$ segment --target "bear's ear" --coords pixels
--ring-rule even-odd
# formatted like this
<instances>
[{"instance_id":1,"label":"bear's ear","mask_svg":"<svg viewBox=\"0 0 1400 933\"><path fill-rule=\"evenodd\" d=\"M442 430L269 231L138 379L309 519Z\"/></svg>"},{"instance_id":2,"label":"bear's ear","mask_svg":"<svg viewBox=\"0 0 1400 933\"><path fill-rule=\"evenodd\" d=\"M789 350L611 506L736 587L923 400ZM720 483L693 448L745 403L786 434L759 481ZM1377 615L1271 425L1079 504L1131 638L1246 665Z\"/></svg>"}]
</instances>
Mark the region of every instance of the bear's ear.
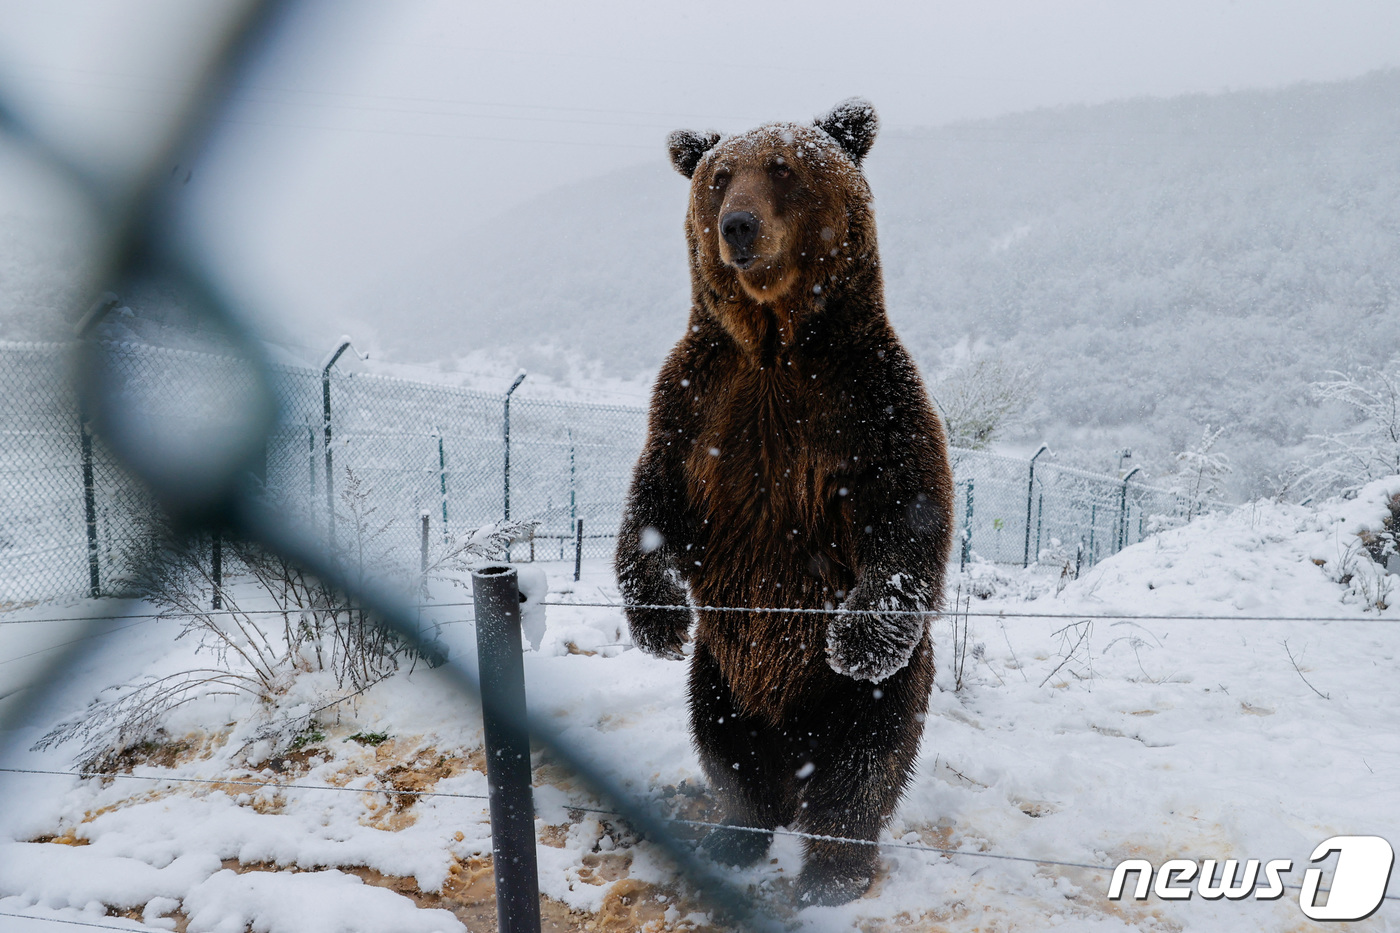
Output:
<instances>
[{"instance_id":1,"label":"bear's ear","mask_svg":"<svg viewBox=\"0 0 1400 933\"><path fill-rule=\"evenodd\" d=\"M677 130L670 134L667 141L672 164L684 177L691 178L700 160L707 151L715 146L721 137L719 133L713 131L702 133L686 130Z\"/></svg>"},{"instance_id":2,"label":"bear's ear","mask_svg":"<svg viewBox=\"0 0 1400 933\"><path fill-rule=\"evenodd\" d=\"M879 122L873 105L863 98L853 97L839 103L831 111L815 120L814 125L828 133L843 149L858 167L869 151L878 132Z\"/></svg>"}]
</instances>

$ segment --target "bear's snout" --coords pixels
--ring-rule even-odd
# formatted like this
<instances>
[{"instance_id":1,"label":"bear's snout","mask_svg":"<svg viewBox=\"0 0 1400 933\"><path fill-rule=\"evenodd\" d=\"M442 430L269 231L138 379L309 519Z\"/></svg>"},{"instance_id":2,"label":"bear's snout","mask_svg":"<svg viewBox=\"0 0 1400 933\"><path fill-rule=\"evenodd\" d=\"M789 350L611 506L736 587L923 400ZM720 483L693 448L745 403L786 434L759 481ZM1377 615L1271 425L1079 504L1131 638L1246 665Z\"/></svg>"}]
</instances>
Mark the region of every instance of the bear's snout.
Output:
<instances>
[{"instance_id":1,"label":"bear's snout","mask_svg":"<svg viewBox=\"0 0 1400 933\"><path fill-rule=\"evenodd\" d=\"M747 211L731 211L722 217L720 227L722 236L735 250L734 264L745 269L755 261L751 249L758 236L759 220L755 215Z\"/></svg>"}]
</instances>

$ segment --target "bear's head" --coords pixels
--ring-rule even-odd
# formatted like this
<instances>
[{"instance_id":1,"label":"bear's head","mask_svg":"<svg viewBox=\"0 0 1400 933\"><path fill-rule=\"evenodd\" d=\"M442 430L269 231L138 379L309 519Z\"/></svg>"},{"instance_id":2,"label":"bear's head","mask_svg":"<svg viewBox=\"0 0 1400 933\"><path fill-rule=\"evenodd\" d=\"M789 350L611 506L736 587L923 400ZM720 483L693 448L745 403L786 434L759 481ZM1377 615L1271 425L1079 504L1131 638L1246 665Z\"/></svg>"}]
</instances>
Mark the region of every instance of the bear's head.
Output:
<instances>
[{"instance_id":1,"label":"bear's head","mask_svg":"<svg viewBox=\"0 0 1400 933\"><path fill-rule=\"evenodd\" d=\"M687 220L693 278L722 306L746 296L752 302L800 315L802 308L821 306L833 287L849 279L853 265L872 270L878 265L870 191L859 166L874 141L879 122L870 103L853 97L810 124L772 123L733 137L682 130L671 134L668 141L673 166L692 181Z\"/></svg>"}]
</instances>

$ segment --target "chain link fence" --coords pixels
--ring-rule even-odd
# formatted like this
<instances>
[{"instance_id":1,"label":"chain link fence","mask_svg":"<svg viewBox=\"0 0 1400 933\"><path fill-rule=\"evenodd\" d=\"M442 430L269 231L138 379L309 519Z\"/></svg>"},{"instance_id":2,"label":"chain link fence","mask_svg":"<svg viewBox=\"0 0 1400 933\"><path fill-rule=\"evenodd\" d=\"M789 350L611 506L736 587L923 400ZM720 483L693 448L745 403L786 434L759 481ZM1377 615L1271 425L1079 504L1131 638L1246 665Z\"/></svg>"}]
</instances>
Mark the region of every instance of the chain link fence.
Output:
<instances>
[{"instance_id":1,"label":"chain link fence","mask_svg":"<svg viewBox=\"0 0 1400 933\"><path fill-rule=\"evenodd\" d=\"M266 447L264 486L282 507L301 512L331 539L350 519L349 491L380 552L395 554L406 567L419 560L425 516L434 547L502 517L509 496L511 517L539 521L533 540L515 545L516 560L571 560L610 556L633 466L645 440L646 412L638 408L516 398L510 402L510 468L506 473L506 396L381 376L276 365L270 375L281 412ZM68 374L73 348L64 344L0 344L0 409L5 443L0 465L5 477L0 498L0 605L123 593L131 567L150 536L155 505L87 428ZM1185 501L1161 489L1056 465L954 449L959 563L980 559L1014 566L1042 560L1084 568L1186 515ZM233 392L250 371L241 361L213 354L108 342L103 357L119 383L166 402L169 418L196 424L201 405L173 389L197 381Z\"/></svg>"}]
</instances>

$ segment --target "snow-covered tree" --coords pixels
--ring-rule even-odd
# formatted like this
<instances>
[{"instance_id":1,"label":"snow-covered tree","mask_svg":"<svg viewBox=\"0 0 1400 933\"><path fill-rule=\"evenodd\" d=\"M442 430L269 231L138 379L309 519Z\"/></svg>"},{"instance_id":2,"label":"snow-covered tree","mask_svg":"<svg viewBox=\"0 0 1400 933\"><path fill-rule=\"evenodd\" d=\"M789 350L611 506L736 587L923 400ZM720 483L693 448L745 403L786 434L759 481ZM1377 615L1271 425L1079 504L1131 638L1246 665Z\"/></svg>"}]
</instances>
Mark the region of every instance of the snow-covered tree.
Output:
<instances>
[{"instance_id":1,"label":"snow-covered tree","mask_svg":"<svg viewBox=\"0 0 1400 933\"><path fill-rule=\"evenodd\" d=\"M1224 426L1213 431L1208 423L1204 428L1201 438L1195 445L1176 454L1175 458L1179 466L1171 487L1173 491L1187 500L1188 520L1203 511L1207 503L1219 494L1219 480L1232 471L1228 457L1214 450L1216 443L1224 432Z\"/></svg>"},{"instance_id":2,"label":"snow-covered tree","mask_svg":"<svg viewBox=\"0 0 1400 933\"><path fill-rule=\"evenodd\" d=\"M951 445L976 450L985 449L1000 432L1017 423L1036 397L1036 378L1031 368L1009 362L998 354L971 357L945 372L933 386L932 391L942 415Z\"/></svg>"},{"instance_id":3,"label":"snow-covered tree","mask_svg":"<svg viewBox=\"0 0 1400 933\"><path fill-rule=\"evenodd\" d=\"M1361 366L1350 372L1329 372L1331 378L1312 383L1313 396L1320 401L1338 403L1346 410L1351 424L1343 430L1312 437L1319 447L1310 460L1312 485L1315 492L1347 492L1375 479L1400 473L1400 359L1399 355L1383 368Z\"/></svg>"}]
</instances>

